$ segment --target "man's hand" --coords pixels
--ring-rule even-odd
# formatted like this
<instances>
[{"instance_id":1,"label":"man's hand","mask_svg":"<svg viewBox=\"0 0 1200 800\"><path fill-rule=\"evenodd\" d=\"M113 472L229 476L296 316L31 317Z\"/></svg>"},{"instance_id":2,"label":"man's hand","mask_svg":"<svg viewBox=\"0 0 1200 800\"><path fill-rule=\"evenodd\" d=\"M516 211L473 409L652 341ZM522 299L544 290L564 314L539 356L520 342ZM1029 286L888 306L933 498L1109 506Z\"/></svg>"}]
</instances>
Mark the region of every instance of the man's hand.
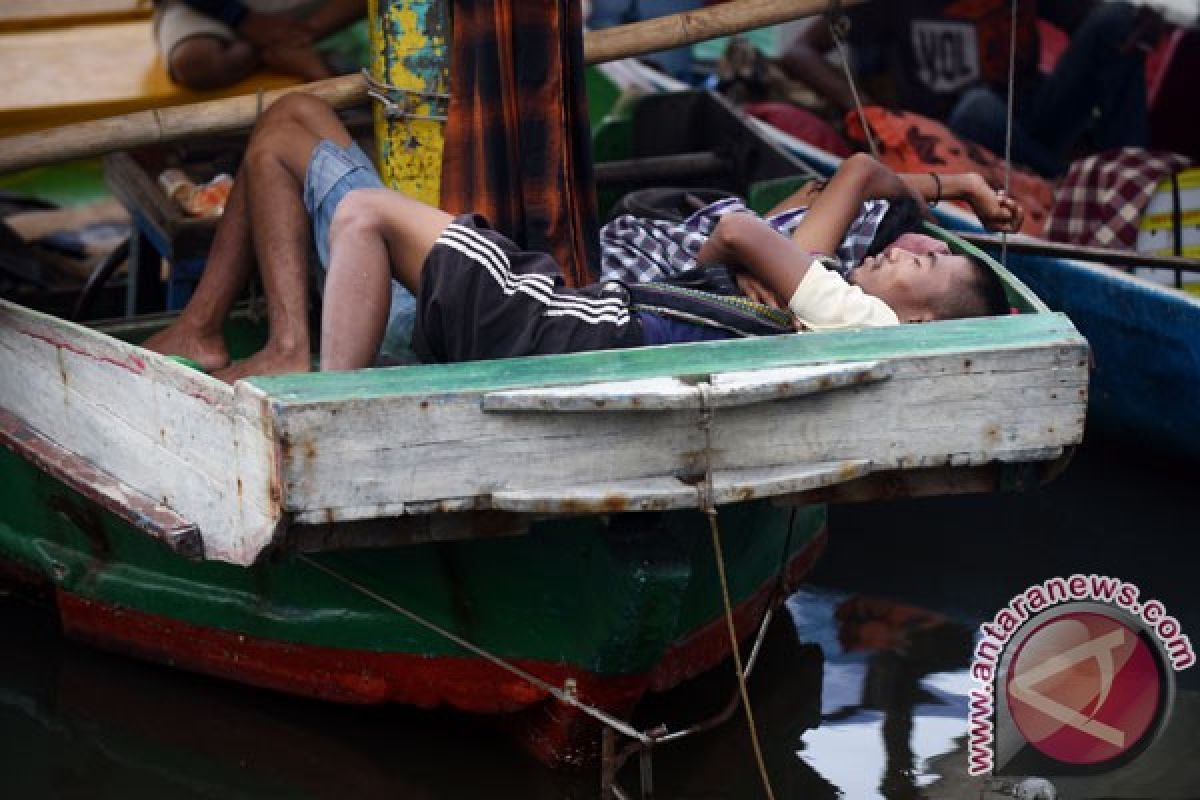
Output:
<instances>
[{"instance_id":1,"label":"man's hand","mask_svg":"<svg viewBox=\"0 0 1200 800\"><path fill-rule=\"evenodd\" d=\"M257 49L261 50L273 47L305 47L313 42L313 33L304 21L286 14L266 14L251 11L247 13L237 28L238 34Z\"/></svg>"},{"instance_id":2,"label":"man's hand","mask_svg":"<svg viewBox=\"0 0 1200 800\"><path fill-rule=\"evenodd\" d=\"M786 305L781 301L779 297L754 276L746 272L740 270L731 272L738 287L747 298L758 303L782 310L786 309Z\"/></svg>"},{"instance_id":3,"label":"man's hand","mask_svg":"<svg viewBox=\"0 0 1200 800\"><path fill-rule=\"evenodd\" d=\"M1024 210L1020 203L1002 189L994 190L979 175L973 175L971 186L965 198L980 221L988 230L1013 233L1020 229L1024 219Z\"/></svg>"}]
</instances>

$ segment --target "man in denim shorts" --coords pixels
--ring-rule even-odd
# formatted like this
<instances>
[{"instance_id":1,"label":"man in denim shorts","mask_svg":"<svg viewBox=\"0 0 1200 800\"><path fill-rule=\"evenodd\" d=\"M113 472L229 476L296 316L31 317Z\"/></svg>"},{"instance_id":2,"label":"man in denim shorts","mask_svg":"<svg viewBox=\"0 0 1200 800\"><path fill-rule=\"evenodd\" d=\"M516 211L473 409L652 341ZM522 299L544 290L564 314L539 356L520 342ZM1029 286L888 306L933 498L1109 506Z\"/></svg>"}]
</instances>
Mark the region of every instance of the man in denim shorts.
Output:
<instances>
[{"instance_id":1,"label":"man in denim shorts","mask_svg":"<svg viewBox=\"0 0 1200 800\"><path fill-rule=\"evenodd\" d=\"M227 382L250 375L311 370L308 295L310 273L322 292L330 259L330 228L339 205L349 192L359 189L383 189L383 182L365 153L355 144L328 105L306 94L291 94L278 101L265 113L253 132L196 292L175 322L143 343L150 350L188 357ZM269 322L268 342L259 353L232 366L222 333L224 321L257 264L261 272ZM410 344L415 313L415 298L398 282L392 279L389 286L372 288L391 299L377 364L413 362Z\"/></svg>"}]
</instances>

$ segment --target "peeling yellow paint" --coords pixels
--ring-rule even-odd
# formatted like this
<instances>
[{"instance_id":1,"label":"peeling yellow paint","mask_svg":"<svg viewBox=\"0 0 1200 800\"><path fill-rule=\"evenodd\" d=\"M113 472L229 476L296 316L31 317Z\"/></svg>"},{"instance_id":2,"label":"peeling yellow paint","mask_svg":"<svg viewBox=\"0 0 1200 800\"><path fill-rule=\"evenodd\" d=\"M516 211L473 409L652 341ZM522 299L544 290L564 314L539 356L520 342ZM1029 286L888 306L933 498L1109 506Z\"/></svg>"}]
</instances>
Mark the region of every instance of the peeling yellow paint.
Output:
<instances>
[{"instance_id":1,"label":"peeling yellow paint","mask_svg":"<svg viewBox=\"0 0 1200 800\"><path fill-rule=\"evenodd\" d=\"M430 14L437 14L434 6L447 0L374 0L370 3L371 25L372 75L398 88L416 91L444 92L449 89L447 43L442 35L431 35L427 24ZM427 120L386 119L380 106L375 104L374 119L380 169L383 180L388 186L436 206L439 200L442 155L444 146L444 122ZM424 100L411 107L415 114L429 114L445 111ZM423 61L428 66L422 71L412 68Z\"/></svg>"}]
</instances>

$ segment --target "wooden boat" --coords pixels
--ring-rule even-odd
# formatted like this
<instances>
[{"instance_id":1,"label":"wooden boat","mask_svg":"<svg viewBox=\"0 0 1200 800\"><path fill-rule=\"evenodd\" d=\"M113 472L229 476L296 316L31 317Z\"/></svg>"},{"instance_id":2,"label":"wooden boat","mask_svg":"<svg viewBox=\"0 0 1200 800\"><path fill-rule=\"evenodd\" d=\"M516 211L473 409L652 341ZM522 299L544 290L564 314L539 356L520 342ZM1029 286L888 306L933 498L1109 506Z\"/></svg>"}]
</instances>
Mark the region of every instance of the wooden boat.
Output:
<instances>
[{"instance_id":1,"label":"wooden boat","mask_svg":"<svg viewBox=\"0 0 1200 800\"><path fill-rule=\"evenodd\" d=\"M1082 435L1087 389L1087 344L1071 325L998 267L1021 314L1000 318L484 362L256 378L230 386L135 345L165 320L152 318L83 328L0 300L0 486L0 570L54 600L67 635L125 653L278 690L347 703L397 702L500 715L534 753L553 763L577 763L596 751L598 726L582 705L624 720L644 693L671 688L729 656L720 590L728 586L738 637L745 640L810 567L825 541L823 501L1011 487L1042 479L1060 467ZM261 324L241 316L226 331L235 356L262 343ZM724 580L700 508L709 497L717 504Z\"/></svg>"},{"instance_id":2,"label":"wooden boat","mask_svg":"<svg viewBox=\"0 0 1200 800\"><path fill-rule=\"evenodd\" d=\"M1006 267L1041 298L1050 308L1066 313L1090 343L1093 363L1088 423L1109 434L1195 458L1200 458L1200 429L1193 423L1200 401L1200 300L1189 293L1146 279L1118 267L1076 259L1013 251L1007 254ZM830 175L840 159L761 123L775 141L810 166ZM949 206L934 210L941 223L954 230L977 232L983 230L972 215Z\"/></svg>"},{"instance_id":3,"label":"wooden boat","mask_svg":"<svg viewBox=\"0 0 1200 800\"><path fill-rule=\"evenodd\" d=\"M645 691L665 689L714 665L727 655L714 562L695 484L710 460L739 632L748 636L766 607L804 575L823 544L824 513L815 490L838 485L848 498L947 489L936 468L954 467L950 481L991 488L1058 459L1081 438L1086 395L1086 345L1063 315L1050 313L1014 284L1031 313L893 329L805 335L480 363L261 378L229 386L130 344L148 331L145 323L91 330L6 303L0 306L0 426L8 450L0 458L6 500L0 513L0 554L8 572L54 597L66 634L116 650L262 686L345 702L400 702L481 712L526 712L513 719L537 754L551 761L577 761L595 745L596 728L546 694L395 611L401 607L612 713L626 715ZM704 397L714 411L708 440L704 434Z\"/></svg>"}]
</instances>

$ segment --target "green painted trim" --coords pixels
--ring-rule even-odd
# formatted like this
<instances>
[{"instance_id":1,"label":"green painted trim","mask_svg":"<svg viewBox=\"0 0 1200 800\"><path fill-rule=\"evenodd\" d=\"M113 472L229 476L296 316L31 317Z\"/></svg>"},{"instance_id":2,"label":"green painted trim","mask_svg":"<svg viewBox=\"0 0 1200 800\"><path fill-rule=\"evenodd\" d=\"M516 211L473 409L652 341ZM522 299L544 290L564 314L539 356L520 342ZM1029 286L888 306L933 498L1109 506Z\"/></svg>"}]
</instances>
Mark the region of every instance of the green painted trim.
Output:
<instances>
[{"instance_id":1,"label":"green painted trim","mask_svg":"<svg viewBox=\"0 0 1200 800\"><path fill-rule=\"evenodd\" d=\"M538 522L528 536L330 553L312 557L400 605L500 655L574 664L600 674L635 674L652 668L670 644L720 616L721 604L707 526L697 511L660 515L630 515L620 529L607 518L592 516ZM84 598L219 629L282 642L434 656L463 656L458 647L301 561L287 558L248 567L183 559L6 450L0 448L0 480L12 493L0 509L0 559L17 563ZM720 516L731 591L735 602L748 597L778 574L785 555L797 553L825 527L825 510L821 506L793 511L761 501L721 509Z\"/></svg>"},{"instance_id":2,"label":"green painted trim","mask_svg":"<svg viewBox=\"0 0 1200 800\"><path fill-rule=\"evenodd\" d=\"M260 377L249 380L281 404L304 404L443 392L480 391L538 385L570 384L684 375L704 375L716 372L845 361L922 357L941 354L1086 343L1064 314L1047 313L958 320L847 331L802 334L476 362Z\"/></svg>"}]
</instances>

